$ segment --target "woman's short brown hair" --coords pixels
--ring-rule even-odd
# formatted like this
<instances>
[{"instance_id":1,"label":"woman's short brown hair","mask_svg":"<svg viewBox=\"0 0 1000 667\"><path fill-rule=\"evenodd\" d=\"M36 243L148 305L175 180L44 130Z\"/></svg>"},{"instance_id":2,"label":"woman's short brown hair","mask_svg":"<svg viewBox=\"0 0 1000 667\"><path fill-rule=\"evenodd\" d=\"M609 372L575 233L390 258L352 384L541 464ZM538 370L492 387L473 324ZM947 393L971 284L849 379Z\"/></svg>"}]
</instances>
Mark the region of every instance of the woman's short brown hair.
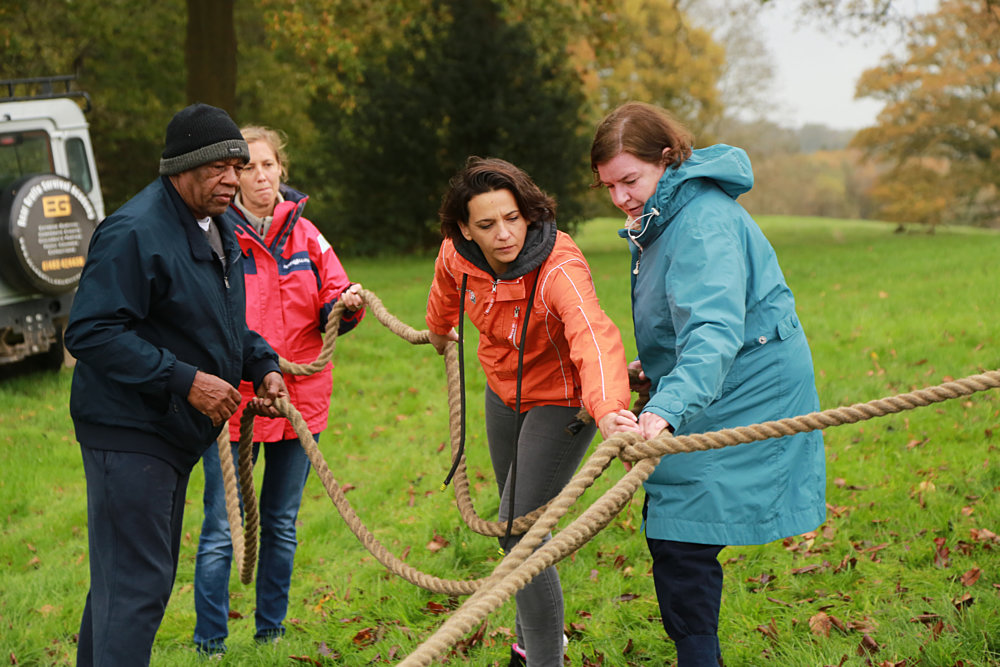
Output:
<instances>
[{"instance_id":1,"label":"woman's short brown hair","mask_svg":"<svg viewBox=\"0 0 1000 667\"><path fill-rule=\"evenodd\" d=\"M628 102L618 107L602 120L596 130L591 149L591 167L595 177L595 185L599 185L598 166L607 162L622 153L628 153L645 162L658 165L679 167L691 154L695 136L685 126L666 110L641 102ZM671 148L670 152L664 158L663 153L664 148Z\"/></svg>"},{"instance_id":2,"label":"woman's short brown hair","mask_svg":"<svg viewBox=\"0 0 1000 667\"><path fill-rule=\"evenodd\" d=\"M468 223L469 216L468 203L474 197L484 193L506 189L511 192L521 213L529 224L555 219L556 205L554 198L544 192L533 182L528 174L514 165L502 159L470 156L460 171L449 180L449 188L443 198L439 213L441 233L444 237L457 240L462 238L459 223Z\"/></svg>"}]
</instances>

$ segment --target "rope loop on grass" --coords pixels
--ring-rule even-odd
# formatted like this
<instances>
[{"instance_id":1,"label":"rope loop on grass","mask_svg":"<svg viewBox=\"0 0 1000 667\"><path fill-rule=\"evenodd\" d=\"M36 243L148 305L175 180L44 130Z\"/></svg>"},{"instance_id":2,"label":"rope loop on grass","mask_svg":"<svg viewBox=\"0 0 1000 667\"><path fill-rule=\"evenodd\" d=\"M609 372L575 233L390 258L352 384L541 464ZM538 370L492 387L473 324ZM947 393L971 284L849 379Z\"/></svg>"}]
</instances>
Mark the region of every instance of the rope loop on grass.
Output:
<instances>
[{"instance_id":1,"label":"rope loop on grass","mask_svg":"<svg viewBox=\"0 0 1000 667\"><path fill-rule=\"evenodd\" d=\"M399 665L408 667L429 665L543 570L575 552L601 530L624 508L664 455L700 451L752 443L871 419L1000 387L1000 371L989 371L936 386L872 401L754 425L692 435L675 436L666 431L651 440L643 440L635 433L620 433L603 441L561 492L546 505L514 521L515 532L524 536L487 577L475 580L446 580L416 570L388 551L360 521L328 467L303 418L287 399L278 400L275 408L290 421L334 505L357 538L389 571L429 591L471 597ZM256 513L252 479L252 416L243 413L239 452L242 496L246 502L247 533L255 533L247 540L238 524L239 515L228 439L225 427L218 438L225 481L227 509L231 525L235 553L240 555L243 583L249 583L256 551ZM570 523L543 544L543 540L616 457L636 465ZM454 479L456 501L463 518L472 529L484 535L501 536L506 524L480 520L472 505L463 454ZM324 344L318 358L310 364L300 365L281 360L282 371L294 374L310 374L326 368L335 350L336 331L344 306L338 301L330 315ZM456 345L450 342L444 351L449 395L449 422L453 456L457 453L460 411ZM428 343L428 332L413 329L390 314L372 292L362 289L360 294L377 319L402 338L413 344Z\"/></svg>"}]
</instances>

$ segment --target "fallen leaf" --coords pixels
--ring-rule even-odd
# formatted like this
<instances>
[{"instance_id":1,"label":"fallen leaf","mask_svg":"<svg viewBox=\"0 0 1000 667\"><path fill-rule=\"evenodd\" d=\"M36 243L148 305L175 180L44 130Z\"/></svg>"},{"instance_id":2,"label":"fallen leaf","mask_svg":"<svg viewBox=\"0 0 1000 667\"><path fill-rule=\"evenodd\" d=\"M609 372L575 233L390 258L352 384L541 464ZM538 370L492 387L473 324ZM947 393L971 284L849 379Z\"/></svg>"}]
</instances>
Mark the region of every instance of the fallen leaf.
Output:
<instances>
[{"instance_id":1,"label":"fallen leaf","mask_svg":"<svg viewBox=\"0 0 1000 667\"><path fill-rule=\"evenodd\" d=\"M963 585L967 587L974 585L980 578L982 573L980 568L972 568L961 576L960 580Z\"/></svg>"},{"instance_id":2,"label":"fallen leaf","mask_svg":"<svg viewBox=\"0 0 1000 667\"><path fill-rule=\"evenodd\" d=\"M440 603L433 601L428 601L426 605L425 604L425 609L429 612L436 615L442 614L447 612L446 606Z\"/></svg>"},{"instance_id":3,"label":"fallen leaf","mask_svg":"<svg viewBox=\"0 0 1000 667\"><path fill-rule=\"evenodd\" d=\"M880 645L867 634L863 636L862 640L857 649L857 655L864 657L866 654L877 653L880 649Z\"/></svg>"},{"instance_id":4,"label":"fallen leaf","mask_svg":"<svg viewBox=\"0 0 1000 667\"><path fill-rule=\"evenodd\" d=\"M942 568L946 568L950 566L949 556L950 550L945 544L945 538L939 537L932 540L935 546L934 561L934 566Z\"/></svg>"},{"instance_id":5,"label":"fallen leaf","mask_svg":"<svg viewBox=\"0 0 1000 667\"><path fill-rule=\"evenodd\" d=\"M1000 544L1000 537L987 529L977 529L973 528L969 530L973 539L978 542L991 542L996 544Z\"/></svg>"},{"instance_id":6,"label":"fallen leaf","mask_svg":"<svg viewBox=\"0 0 1000 667\"><path fill-rule=\"evenodd\" d=\"M952 603L959 612L966 608L970 606L974 603L974 599L971 594L966 593L958 598L953 599Z\"/></svg>"},{"instance_id":7,"label":"fallen leaf","mask_svg":"<svg viewBox=\"0 0 1000 667\"><path fill-rule=\"evenodd\" d=\"M446 539L439 535L435 534L432 540L428 543L426 547L429 551L434 552L440 551L440 550L449 545L449 543Z\"/></svg>"},{"instance_id":8,"label":"fallen leaf","mask_svg":"<svg viewBox=\"0 0 1000 667\"><path fill-rule=\"evenodd\" d=\"M809 624L810 630L813 634L818 636L829 637L830 631L832 624L829 616L824 612L818 612L809 619Z\"/></svg>"},{"instance_id":9,"label":"fallen leaf","mask_svg":"<svg viewBox=\"0 0 1000 667\"><path fill-rule=\"evenodd\" d=\"M851 621L849 625L852 630L865 634L872 634L876 629L876 625L870 619L861 619L863 620Z\"/></svg>"},{"instance_id":10,"label":"fallen leaf","mask_svg":"<svg viewBox=\"0 0 1000 667\"><path fill-rule=\"evenodd\" d=\"M837 567L835 567L833 571L835 574L845 570L851 570L855 568L857 561L857 559L849 554L846 554Z\"/></svg>"},{"instance_id":11,"label":"fallen leaf","mask_svg":"<svg viewBox=\"0 0 1000 667\"><path fill-rule=\"evenodd\" d=\"M774 618L772 617L768 625L760 625L756 627L756 630L762 634L771 641L776 642L778 641L778 633Z\"/></svg>"},{"instance_id":12,"label":"fallen leaf","mask_svg":"<svg viewBox=\"0 0 1000 667\"><path fill-rule=\"evenodd\" d=\"M629 602L638 598L642 597L638 594L631 593L627 593L613 598L613 602Z\"/></svg>"},{"instance_id":13,"label":"fallen leaf","mask_svg":"<svg viewBox=\"0 0 1000 667\"><path fill-rule=\"evenodd\" d=\"M356 633L352 640L355 645L360 646L367 646L375 642L374 637L373 628L366 628Z\"/></svg>"}]
</instances>

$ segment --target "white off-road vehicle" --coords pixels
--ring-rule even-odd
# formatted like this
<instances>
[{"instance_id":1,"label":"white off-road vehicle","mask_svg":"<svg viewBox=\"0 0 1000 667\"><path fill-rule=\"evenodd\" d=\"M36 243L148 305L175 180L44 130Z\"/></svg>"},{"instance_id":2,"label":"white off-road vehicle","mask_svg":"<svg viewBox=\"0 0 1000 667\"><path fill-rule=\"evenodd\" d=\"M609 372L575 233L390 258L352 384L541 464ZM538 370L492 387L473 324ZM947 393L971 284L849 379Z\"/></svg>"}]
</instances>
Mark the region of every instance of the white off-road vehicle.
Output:
<instances>
[{"instance_id":1,"label":"white off-road vehicle","mask_svg":"<svg viewBox=\"0 0 1000 667\"><path fill-rule=\"evenodd\" d=\"M38 354L46 364L56 368L65 360L61 336L86 257L90 239L98 223L104 218L104 207L85 112L91 105L85 92L70 90L73 77L60 76L29 79L0 80L0 222L4 226L0 233L0 365Z\"/></svg>"}]
</instances>

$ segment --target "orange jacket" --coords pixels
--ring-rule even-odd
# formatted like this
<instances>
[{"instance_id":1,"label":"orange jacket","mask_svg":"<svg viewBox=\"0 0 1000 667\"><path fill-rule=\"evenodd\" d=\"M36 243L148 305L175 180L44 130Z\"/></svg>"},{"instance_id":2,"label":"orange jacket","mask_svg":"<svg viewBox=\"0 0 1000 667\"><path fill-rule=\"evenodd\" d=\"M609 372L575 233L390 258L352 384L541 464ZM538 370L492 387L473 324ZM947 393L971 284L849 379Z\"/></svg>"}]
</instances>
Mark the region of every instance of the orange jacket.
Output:
<instances>
[{"instance_id":1,"label":"orange jacket","mask_svg":"<svg viewBox=\"0 0 1000 667\"><path fill-rule=\"evenodd\" d=\"M480 333L478 355L490 388L512 409L515 405L517 364L523 314L535 276L538 281L528 329L524 357L521 403L522 412L539 405L584 406L596 421L609 413L627 407L630 398L624 350L618 329L600 307L586 259L567 234L558 231L554 246L540 266L515 279L499 279L459 254L450 238L443 241L435 265L435 275L429 294L426 321L431 332L444 335L458 324L460 290L464 273L468 275L465 311Z\"/></svg>"}]
</instances>

